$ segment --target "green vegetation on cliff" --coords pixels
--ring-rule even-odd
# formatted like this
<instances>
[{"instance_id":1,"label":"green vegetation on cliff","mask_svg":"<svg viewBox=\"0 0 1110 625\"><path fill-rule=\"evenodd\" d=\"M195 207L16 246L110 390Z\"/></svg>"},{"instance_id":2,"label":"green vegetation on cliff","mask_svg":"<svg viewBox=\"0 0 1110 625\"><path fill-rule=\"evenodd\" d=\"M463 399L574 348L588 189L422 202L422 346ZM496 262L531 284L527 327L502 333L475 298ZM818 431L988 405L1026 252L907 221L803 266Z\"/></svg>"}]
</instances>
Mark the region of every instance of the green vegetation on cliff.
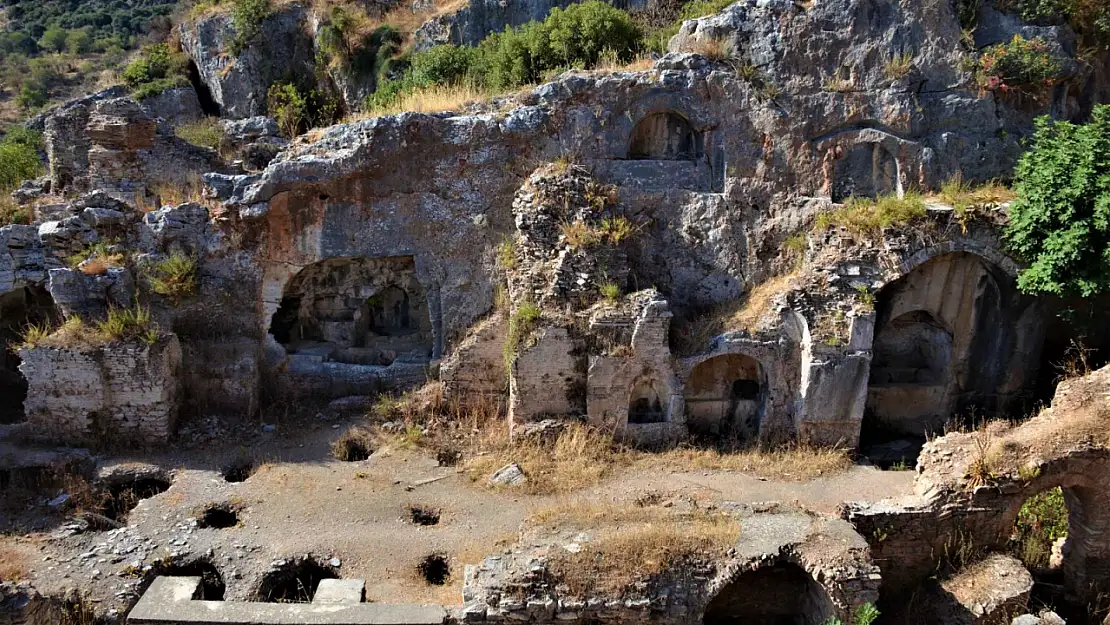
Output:
<instances>
[{"instance_id":1,"label":"green vegetation on cliff","mask_svg":"<svg viewBox=\"0 0 1110 625\"><path fill-rule=\"evenodd\" d=\"M1004 234L1012 250L1030 265L1019 276L1019 288L1028 293L1089 297L1110 291L1110 105L1095 106L1090 122L1082 125L1042 118L1038 120L1031 148L1020 158L1015 175L1017 197L1010 207L1010 222Z\"/></svg>"}]
</instances>

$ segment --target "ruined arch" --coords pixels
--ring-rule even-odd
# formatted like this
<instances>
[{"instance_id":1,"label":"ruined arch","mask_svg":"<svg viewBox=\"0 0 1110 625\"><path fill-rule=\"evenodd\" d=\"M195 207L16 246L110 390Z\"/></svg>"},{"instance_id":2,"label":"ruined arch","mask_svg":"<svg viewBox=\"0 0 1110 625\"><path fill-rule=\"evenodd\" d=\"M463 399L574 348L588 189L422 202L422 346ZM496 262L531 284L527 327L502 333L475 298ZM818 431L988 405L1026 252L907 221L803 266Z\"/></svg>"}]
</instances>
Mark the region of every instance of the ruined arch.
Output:
<instances>
[{"instance_id":1,"label":"ruined arch","mask_svg":"<svg viewBox=\"0 0 1110 625\"><path fill-rule=\"evenodd\" d=\"M864 428L891 432L919 436L941 429L951 417L971 411L992 412L999 408L1000 390L1006 390L1008 371L1013 368L1019 329L1018 318L1005 309L1015 301L1016 292L1009 275L991 262L975 254L961 251L936 254L913 266L908 273L882 287L876 298L876 320Z\"/></svg>"},{"instance_id":2,"label":"ruined arch","mask_svg":"<svg viewBox=\"0 0 1110 625\"><path fill-rule=\"evenodd\" d=\"M820 625L835 614L835 608L825 589L812 578L802 567L791 563L778 562L743 572L720 590L707 605L702 622L707 625Z\"/></svg>"},{"instance_id":3,"label":"ruined arch","mask_svg":"<svg viewBox=\"0 0 1110 625\"><path fill-rule=\"evenodd\" d=\"M20 421L24 418L23 405L28 388L26 380L19 369L20 361L17 349L28 326L52 323L58 317L53 301L46 289L40 286L25 286L0 295L0 396L6 399L0 403L0 424Z\"/></svg>"},{"instance_id":4,"label":"ruined arch","mask_svg":"<svg viewBox=\"0 0 1110 625\"><path fill-rule=\"evenodd\" d=\"M759 361L747 355L738 353L727 353L711 357L697 364L692 370L686 382L685 393L687 423L692 433L732 437L744 442L753 440L758 437L765 408L767 392L765 375Z\"/></svg>"},{"instance_id":5,"label":"ruined arch","mask_svg":"<svg viewBox=\"0 0 1110 625\"><path fill-rule=\"evenodd\" d=\"M685 117L673 112L658 112L647 115L636 124L631 134L628 150L628 158L635 160L695 160L701 157L704 150L703 138Z\"/></svg>"},{"instance_id":6,"label":"ruined arch","mask_svg":"<svg viewBox=\"0 0 1110 625\"><path fill-rule=\"evenodd\" d=\"M325 361L346 362L351 364L390 365L399 355L406 354L427 358L431 353L433 337L430 310L425 290L417 278L413 256L376 258L332 258L305 266L286 283L279 306L272 317L269 332L290 353L309 353L323 357Z\"/></svg>"}]
</instances>

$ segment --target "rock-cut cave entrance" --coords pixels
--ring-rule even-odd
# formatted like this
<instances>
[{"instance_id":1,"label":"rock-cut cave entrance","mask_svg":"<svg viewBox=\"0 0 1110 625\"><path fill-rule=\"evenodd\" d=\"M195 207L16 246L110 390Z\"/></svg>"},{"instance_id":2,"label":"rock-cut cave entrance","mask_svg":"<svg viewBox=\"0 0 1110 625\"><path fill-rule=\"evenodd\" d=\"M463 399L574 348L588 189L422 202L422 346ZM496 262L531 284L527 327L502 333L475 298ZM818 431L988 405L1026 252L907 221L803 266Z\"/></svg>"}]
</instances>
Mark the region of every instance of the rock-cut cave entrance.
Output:
<instances>
[{"instance_id":1,"label":"rock-cut cave entrance","mask_svg":"<svg viewBox=\"0 0 1110 625\"><path fill-rule=\"evenodd\" d=\"M939 432L953 420L975 420L999 411L1011 383L1008 378L1017 343L1018 319L1006 290L1013 291L1011 280L994 265L973 253L955 252L933 257L877 292L876 319L866 406L861 433L862 452L877 464L914 464L921 445L930 433Z\"/></svg>"},{"instance_id":2,"label":"rock-cut cave entrance","mask_svg":"<svg viewBox=\"0 0 1110 625\"><path fill-rule=\"evenodd\" d=\"M43 287L27 286L0 295L0 397L5 398L0 404L0 424L20 422L24 417L23 403L26 398L28 383L19 370L20 360L17 350L28 327L52 323L57 318L52 298Z\"/></svg>"},{"instance_id":3,"label":"rock-cut cave entrance","mask_svg":"<svg viewBox=\"0 0 1110 625\"><path fill-rule=\"evenodd\" d=\"M692 433L730 439L741 444L753 442L758 436L765 405L766 394L761 365L755 359L743 354L724 354L707 359L694 367L686 384L685 394L687 423Z\"/></svg>"},{"instance_id":4,"label":"rock-cut cave entrance","mask_svg":"<svg viewBox=\"0 0 1110 625\"><path fill-rule=\"evenodd\" d=\"M402 355L421 360L431 354L432 333L428 304L424 289L417 279L413 256L377 258L341 258L325 260L305 267L288 282L278 309L272 319L270 332L289 352L320 356L326 361L365 365L388 365Z\"/></svg>"},{"instance_id":5,"label":"rock-cut cave entrance","mask_svg":"<svg viewBox=\"0 0 1110 625\"><path fill-rule=\"evenodd\" d=\"M787 563L779 563L743 573L720 591L708 604L702 621L703 625L821 625L834 615L834 608L825 590L802 567Z\"/></svg>"},{"instance_id":6,"label":"rock-cut cave entrance","mask_svg":"<svg viewBox=\"0 0 1110 625\"><path fill-rule=\"evenodd\" d=\"M189 60L187 68L187 77L195 92L202 111L206 116L213 117L220 117L220 106L211 93L208 87L202 79L198 67L194 61Z\"/></svg>"}]
</instances>

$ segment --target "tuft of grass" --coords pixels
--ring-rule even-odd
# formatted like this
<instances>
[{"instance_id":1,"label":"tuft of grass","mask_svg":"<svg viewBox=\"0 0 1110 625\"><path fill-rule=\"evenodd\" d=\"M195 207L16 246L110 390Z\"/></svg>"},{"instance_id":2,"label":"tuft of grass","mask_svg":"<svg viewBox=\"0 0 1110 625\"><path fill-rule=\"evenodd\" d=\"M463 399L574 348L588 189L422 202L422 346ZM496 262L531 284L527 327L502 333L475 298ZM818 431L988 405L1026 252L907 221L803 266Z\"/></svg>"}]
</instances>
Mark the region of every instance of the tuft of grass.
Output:
<instances>
[{"instance_id":1,"label":"tuft of grass","mask_svg":"<svg viewBox=\"0 0 1110 625\"><path fill-rule=\"evenodd\" d=\"M68 265L72 268L77 269L86 275L94 276L106 273L108 269L125 266L126 260L126 254L119 252L111 252L108 245L103 242L98 242L84 251L73 254L66 259Z\"/></svg>"},{"instance_id":2,"label":"tuft of grass","mask_svg":"<svg viewBox=\"0 0 1110 625\"><path fill-rule=\"evenodd\" d=\"M149 282L151 291L177 302L194 294L196 287L197 261L192 257L176 251L167 258L157 261L150 267Z\"/></svg>"},{"instance_id":3,"label":"tuft of grass","mask_svg":"<svg viewBox=\"0 0 1110 625\"><path fill-rule=\"evenodd\" d=\"M781 247L784 251L794 255L802 255L806 251L808 244L807 235L803 232L798 232L791 235L784 240Z\"/></svg>"},{"instance_id":4,"label":"tuft of grass","mask_svg":"<svg viewBox=\"0 0 1110 625\"><path fill-rule=\"evenodd\" d=\"M715 39L702 39L695 42L693 46L687 51L700 55L713 62L728 60L729 56L727 45L723 41Z\"/></svg>"},{"instance_id":5,"label":"tuft of grass","mask_svg":"<svg viewBox=\"0 0 1110 625\"><path fill-rule=\"evenodd\" d=\"M223 130L218 117L207 117L199 121L183 124L174 128L175 136L193 145L217 150L223 137Z\"/></svg>"},{"instance_id":6,"label":"tuft of grass","mask_svg":"<svg viewBox=\"0 0 1110 625\"><path fill-rule=\"evenodd\" d=\"M620 286L612 282L605 282L600 285L599 288L600 293L603 299L610 303L615 302L620 299L621 294L621 290Z\"/></svg>"},{"instance_id":7,"label":"tuft of grass","mask_svg":"<svg viewBox=\"0 0 1110 625\"><path fill-rule=\"evenodd\" d=\"M982 427L973 434L974 449L972 451L973 455L968 467L966 476L968 487L973 489L990 483L996 479L999 473L998 469L999 459L993 449L993 435L987 427Z\"/></svg>"},{"instance_id":8,"label":"tuft of grass","mask_svg":"<svg viewBox=\"0 0 1110 625\"><path fill-rule=\"evenodd\" d=\"M846 93L854 91L856 88L852 80L838 77L830 77L825 80L822 86L825 91L841 93Z\"/></svg>"},{"instance_id":9,"label":"tuft of grass","mask_svg":"<svg viewBox=\"0 0 1110 625\"><path fill-rule=\"evenodd\" d=\"M15 546L8 546L0 545L0 582L16 582L29 579L30 571L30 564L31 560L26 551Z\"/></svg>"},{"instance_id":10,"label":"tuft of grass","mask_svg":"<svg viewBox=\"0 0 1110 625\"><path fill-rule=\"evenodd\" d=\"M563 223L560 227L564 240L572 249L585 249L603 244L617 245L633 236L637 229L627 217L606 217L595 223L589 223L580 219L573 222ZM599 201L604 201L604 197L599 195Z\"/></svg>"},{"instance_id":11,"label":"tuft of grass","mask_svg":"<svg viewBox=\"0 0 1110 625\"><path fill-rule=\"evenodd\" d=\"M563 549L553 549L546 563L548 571L574 596L619 596L637 583L651 578L692 559L714 559L724 554L738 541L741 529L740 522L727 514L699 509L681 513L659 506L643 507L632 504L610 505L577 502L538 512L528 522L546 527L577 529L587 532L591 539L580 543L581 549L576 553Z\"/></svg>"},{"instance_id":12,"label":"tuft of grass","mask_svg":"<svg viewBox=\"0 0 1110 625\"><path fill-rule=\"evenodd\" d=\"M906 193L904 197L886 196L877 199L851 198L840 208L818 214L815 221L815 229L819 232L834 227L841 227L854 234L861 235L879 234L884 229L906 225L912 221L924 217L927 213L924 198L920 194Z\"/></svg>"},{"instance_id":13,"label":"tuft of grass","mask_svg":"<svg viewBox=\"0 0 1110 625\"><path fill-rule=\"evenodd\" d=\"M516 268L517 264L517 259L516 254L517 248L515 239L508 235L504 235L497 248L497 262L499 267L505 270L512 270Z\"/></svg>"},{"instance_id":14,"label":"tuft of grass","mask_svg":"<svg viewBox=\"0 0 1110 625\"><path fill-rule=\"evenodd\" d=\"M913 55L909 53L903 53L892 56L884 65L884 72L888 79L895 80L905 77L911 70L913 66Z\"/></svg>"},{"instance_id":15,"label":"tuft of grass","mask_svg":"<svg viewBox=\"0 0 1110 625\"><path fill-rule=\"evenodd\" d=\"M858 300L865 310L874 311L876 299L874 292L871 291L870 287L864 284L857 284L854 288Z\"/></svg>"},{"instance_id":16,"label":"tuft of grass","mask_svg":"<svg viewBox=\"0 0 1110 625\"><path fill-rule=\"evenodd\" d=\"M520 304L511 314L509 320L508 334L503 349L503 354L507 373L511 371L512 365L516 358L519 350L542 316L542 310L536 305L528 300Z\"/></svg>"},{"instance_id":17,"label":"tuft of grass","mask_svg":"<svg viewBox=\"0 0 1110 625\"><path fill-rule=\"evenodd\" d=\"M148 186L148 191L156 197L158 205L177 205L190 202L197 203L205 203L209 201L204 195L205 185L199 174L191 174L184 183L153 183ZM140 211L145 213L160 207L158 206L146 206L143 198L144 205L139 206Z\"/></svg>"},{"instance_id":18,"label":"tuft of grass","mask_svg":"<svg viewBox=\"0 0 1110 625\"><path fill-rule=\"evenodd\" d=\"M45 322L41 324L32 324L27 326L23 331L22 338L21 347L31 348L43 343L48 336L54 331L50 324Z\"/></svg>"},{"instance_id":19,"label":"tuft of grass","mask_svg":"<svg viewBox=\"0 0 1110 625\"><path fill-rule=\"evenodd\" d=\"M1015 192L999 182L992 181L977 187L963 181L961 176L957 175L944 183L936 197L942 202L953 207L958 217L963 218L974 211L996 206L1009 202L1016 198Z\"/></svg>"},{"instance_id":20,"label":"tuft of grass","mask_svg":"<svg viewBox=\"0 0 1110 625\"><path fill-rule=\"evenodd\" d=\"M754 333L760 329L762 321L767 318L777 297L791 289L795 283L796 271L786 274L772 277L757 285L748 292L743 299L715 307L698 316L673 323L671 336L672 348L677 354L691 355L707 348L711 339L723 333L744 330Z\"/></svg>"},{"instance_id":21,"label":"tuft of grass","mask_svg":"<svg viewBox=\"0 0 1110 625\"><path fill-rule=\"evenodd\" d=\"M159 329L152 319L149 309L136 304L136 308L121 308L113 307L109 308L107 318L97 323L96 328L106 341L139 340L149 345L156 343L160 335Z\"/></svg>"},{"instance_id":22,"label":"tuft of grass","mask_svg":"<svg viewBox=\"0 0 1110 625\"><path fill-rule=\"evenodd\" d=\"M13 199L5 193L0 198L0 226L15 224L25 225L30 223L30 216L26 209L17 205Z\"/></svg>"}]
</instances>

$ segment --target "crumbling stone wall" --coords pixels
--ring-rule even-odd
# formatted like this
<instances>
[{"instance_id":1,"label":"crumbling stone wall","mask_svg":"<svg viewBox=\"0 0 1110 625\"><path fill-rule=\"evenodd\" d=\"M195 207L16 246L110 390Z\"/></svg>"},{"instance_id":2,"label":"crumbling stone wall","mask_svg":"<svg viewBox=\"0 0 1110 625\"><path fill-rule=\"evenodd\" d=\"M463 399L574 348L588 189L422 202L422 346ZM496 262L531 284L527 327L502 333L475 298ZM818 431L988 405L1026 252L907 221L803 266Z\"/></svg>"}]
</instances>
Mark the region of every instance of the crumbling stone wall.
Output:
<instances>
[{"instance_id":1,"label":"crumbling stone wall","mask_svg":"<svg viewBox=\"0 0 1110 625\"><path fill-rule=\"evenodd\" d=\"M75 347L69 348L33 347L20 349L21 369L29 384L25 408L28 421L35 435L50 440L75 444L98 442L126 443L143 445L165 443L173 431L178 411L181 350L177 336L167 335L152 344L140 343L113 343L96 347Z\"/></svg>"}]
</instances>

